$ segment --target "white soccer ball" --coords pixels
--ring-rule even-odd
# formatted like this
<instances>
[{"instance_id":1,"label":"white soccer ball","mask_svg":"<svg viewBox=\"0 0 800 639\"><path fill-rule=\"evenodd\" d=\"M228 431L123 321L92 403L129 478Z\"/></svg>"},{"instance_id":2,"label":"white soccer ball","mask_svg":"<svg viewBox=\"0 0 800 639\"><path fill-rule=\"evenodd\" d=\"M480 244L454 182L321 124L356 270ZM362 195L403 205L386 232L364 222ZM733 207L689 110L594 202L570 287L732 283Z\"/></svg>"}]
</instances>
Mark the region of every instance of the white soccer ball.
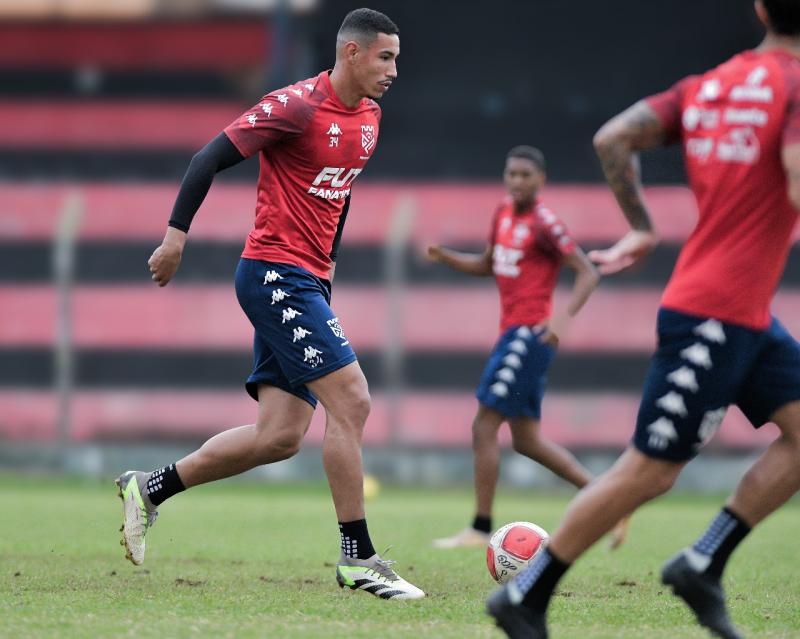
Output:
<instances>
[{"instance_id":1,"label":"white soccer ball","mask_svg":"<svg viewBox=\"0 0 800 639\"><path fill-rule=\"evenodd\" d=\"M498 583L505 583L526 568L536 555L544 549L549 541L549 534L542 528L535 524L528 522L520 521L507 524L494 532L490 539L487 549L487 566L490 574Z\"/></svg>"}]
</instances>

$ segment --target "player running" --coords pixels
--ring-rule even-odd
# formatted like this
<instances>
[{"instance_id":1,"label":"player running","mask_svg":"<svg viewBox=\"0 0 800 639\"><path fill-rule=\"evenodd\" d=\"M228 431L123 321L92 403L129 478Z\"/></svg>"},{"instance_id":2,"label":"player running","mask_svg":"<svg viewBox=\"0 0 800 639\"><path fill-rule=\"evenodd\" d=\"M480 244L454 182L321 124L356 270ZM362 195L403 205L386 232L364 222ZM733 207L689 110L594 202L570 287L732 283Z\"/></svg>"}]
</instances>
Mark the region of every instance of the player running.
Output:
<instances>
[{"instance_id":1,"label":"player running","mask_svg":"<svg viewBox=\"0 0 800 639\"><path fill-rule=\"evenodd\" d=\"M153 472L128 471L116 480L124 503L123 541L129 559L138 566L144 559L146 532L156 519L156 507L179 491L294 456L307 430L318 399L325 406L327 422L322 454L339 524L342 552L335 572L339 585L362 590L385 599L414 599L424 597L423 591L397 576L390 562L377 555L369 535L364 511L361 439L370 404L367 382L329 301L336 257L350 200L351 186L374 152L382 113L374 100L382 98L396 77L400 30L386 15L369 9L357 9L346 16L338 32L335 69L271 93L224 130L193 158L178 194L165 239L148 260L153 280L165 287L177 270L191 222L216 173L258 153L261 166L254 229L250 232L235 276L237 299L255 328L254 369L246 383L247 392L258 402L257 423L222 432L180 461Z\"/></svg>"},{"instance_id":2,"label":"player running","mask_svg":"<svg viewBox=\"0 0 800 639\"><path fill-rule=\"evenodd\" d=\"M604 273L614 273L632 264L658 243L641 190L636 151L678 141L682 143L689 182L699 204L699 222L683 249L663 297L658 319L659 344L648 374L632 445L613 467L574 499L548 547L524 573L488 598L488 611L510 637L540 638L547 636L545 617L554 588L569 566L622 516L669 490L685 464L712 438L730 404L737 404L756 429L771 420L781 433L744 476L736 490L697 541L670 559L662 569L662 579L694 612L700 624L721 638L736 639L742 637L728 616L720 577L732 552L752 529L800 489L800 346L768 310L786 261L800 200L800 0L756 0L755 8L768 33L759 48L741 53L708 73L683 79L667 91L637 103L601 128L594 141L608 181L632 230L609 250L589 254Z\"/></svg>"},{"instance_id":3,"label":"player running","mask_svg":"<svg viewBox=\"0 0 800 639\"><path fill-rule=\"evenodd\" d=\"M429 258L476 277L494 275L500 294L502 313L500 327L501 333L482 375L476 394L479 406L472 425L475 474L476 512L472 525L452 536L435 540L435 547L448 548L487 545L492 529L492 510L499 470L500 454L498 440L499 427L505 422L509 424L514 450L541 464L580 489L590 482L591 474L568 451L540 436L541 406L548 368L555 354L559 339L570 320L584 305L599 281L598 271L573 240L563 223L536 198L546 179L544 156L537 148L518 145L507 154L504 181L508 196L495 211L488 245L482 254L465 254L438 246L428 247ZM576 272L571 298L564 311L551 316L553 294L562 263ZM614 531L612 546L616 547L624 541L628 526L625 519Z\"/></svg>"}]
</instances>

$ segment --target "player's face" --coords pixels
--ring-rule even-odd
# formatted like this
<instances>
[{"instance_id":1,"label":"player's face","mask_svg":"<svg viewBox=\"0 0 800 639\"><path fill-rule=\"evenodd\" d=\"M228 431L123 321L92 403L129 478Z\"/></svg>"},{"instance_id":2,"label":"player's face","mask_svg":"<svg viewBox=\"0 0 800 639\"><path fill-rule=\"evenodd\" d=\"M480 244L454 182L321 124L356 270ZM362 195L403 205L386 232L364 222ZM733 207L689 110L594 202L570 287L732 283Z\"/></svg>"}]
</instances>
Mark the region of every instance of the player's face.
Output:
<instances>
[{"instance_id":1,"label":"player's face","mask_svg":"<svg viewBox=\"0 0 800 639\"><path fill-rule=\"evenodd\" d=\"M368 47L361 49L355 72L364 95L373 99L379 99L386 93L397 75L396 59L399 55L399 36L379 33L375 39Z\"/></svg>"},{"instance_id":2,"label":"player's face","mask_svg":"<svg viewBox=\"0 0 800 639\"><path fill-rule=\"evenodd\" d=\"M532 161L525 158L517 158L513 157L507 159L504 175L504 181L506 189L516 204L527 205L535 198L537 192L544 183L545 175Z\"/></svg>"}]
</instances>

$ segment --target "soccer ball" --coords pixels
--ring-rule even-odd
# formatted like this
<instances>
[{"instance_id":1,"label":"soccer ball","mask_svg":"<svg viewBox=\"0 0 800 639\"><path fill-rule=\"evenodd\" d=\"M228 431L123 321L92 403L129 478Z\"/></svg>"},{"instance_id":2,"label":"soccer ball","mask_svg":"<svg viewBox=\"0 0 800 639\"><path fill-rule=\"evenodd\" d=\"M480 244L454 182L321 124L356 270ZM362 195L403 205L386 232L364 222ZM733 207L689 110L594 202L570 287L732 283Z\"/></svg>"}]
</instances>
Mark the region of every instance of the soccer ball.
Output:
<instances>
[{"instance_id":1,"label":"soccer ball","mask_svg":"<svg viewBox=\"0 0 800 639\"><path fill-rule=\"evenodd\" d=\"M533 523L520 521L507 524L499 529L491 536L487 549L487 564L489 572L494 580L500 583L505 583L525 569L532 560L547 544L549 540L549 535L545 530Z\"/></svg>"}]
</instances>

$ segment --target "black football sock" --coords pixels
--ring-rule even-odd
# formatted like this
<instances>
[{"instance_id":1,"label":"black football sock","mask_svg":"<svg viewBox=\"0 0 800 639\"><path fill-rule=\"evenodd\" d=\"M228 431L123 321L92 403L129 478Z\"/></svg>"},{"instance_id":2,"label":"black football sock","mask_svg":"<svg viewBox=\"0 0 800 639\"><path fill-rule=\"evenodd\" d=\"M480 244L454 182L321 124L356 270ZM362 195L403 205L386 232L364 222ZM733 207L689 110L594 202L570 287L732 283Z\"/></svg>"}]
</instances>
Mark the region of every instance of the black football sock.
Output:
<instances>
[{"instance_id":1,"label":"black football sock","mask_svg":"<svg viewBox=\"0 0 800 639\"><path fill-rule=\"evenodd\" d=\"M545 613L556 586L559 581L569 568L571 564L561 561L546 548L537 555L526 570L521 573L514 581L523 596L523 605L538 613Z\"/></svg>"},{"instance_id":2,"label":"black football sock","mask_svg":"<svg viewBox=\"0 0 800 639\"><path fill-rule=\"evenodd\" d=\"M349 558L366 559L370 558L376 553L369 536L366 519L362 519L350 522L339 522L339 526L342 552Z\"/></svg>"},{"instance_id":3,"label":"black football sock","mask_svg":"<svg viewBox=\"0 0 800 639\"><path fill-rule=\"evenodd\" d=\"M478 531L489 533L492 531L492 521L491 517L485 517L480 515L476 515L474 519L472 524L472 528Z\"/></svg>"},{"instance_id":4,"label":"black football sock","mask_svg":"<svg viewBox=\"0 0 800 639\"><path fill-rule=\"evenodd\" d=\"M148 498L154 506L158 506L170 497L186 489L177 472L176 466L174 463L151 473L148 479L145 491Z\"/></svg>"},{"instance_id":5,"label":"black football sock","mask_svg":"<svg viewBox=\"0 0 800 639\"><path fill-rule=\"evenodd\" d=\"M742 519L725 506L711 523L705 532L694 544L691 549L695 553L701 556L696 563L700 566L707 561L707 567L698 571L720 578L727 562L732 553L739 544L747 535L751 529Z\"/></svg>"}]
</instances>

